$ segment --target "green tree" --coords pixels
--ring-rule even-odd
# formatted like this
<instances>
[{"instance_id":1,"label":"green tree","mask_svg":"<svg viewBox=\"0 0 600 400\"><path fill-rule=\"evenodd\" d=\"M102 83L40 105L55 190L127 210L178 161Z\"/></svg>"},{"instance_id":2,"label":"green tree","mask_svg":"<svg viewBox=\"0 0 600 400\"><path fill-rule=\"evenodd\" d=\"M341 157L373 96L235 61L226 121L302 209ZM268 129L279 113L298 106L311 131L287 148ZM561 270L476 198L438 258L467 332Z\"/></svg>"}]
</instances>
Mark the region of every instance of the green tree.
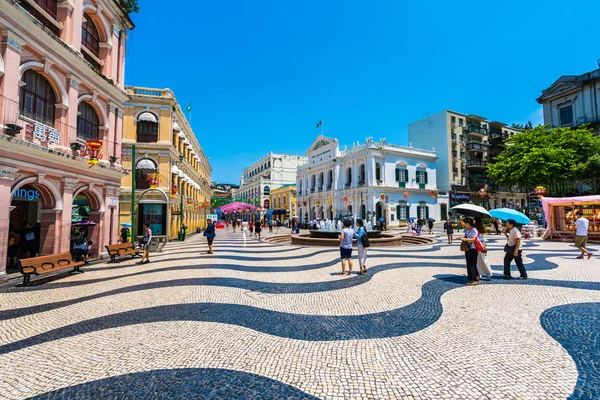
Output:
<instances>
[{"instance_id":1,"label":"green tree","mask_svg":"<svg viewBox=\"0 0 600 400\"><path fill-rule=\"evenodd\" d=\"M539 185L550 185L560 181L591 178L590 172L600 176L597 168L600 163L600 138L593 133L586 125L576 129L564 128L550 128L546 126L539 126L524 131L507 139L506 144L506 150L499 154L490 165L488 174L496 183L507 186L518 186L524 188L529 188Z\"/></svg>"},{"instance_id":2,"label":"green tree","mask_svg":"<svg viewBox=\"0 0 600 400\"><path fill-rule=\"evenodd\" d=\"M139 12L138 0L120 0L121 6L122 6L124 11L128 14L135 13Z\"/></svg>"}]
</instances>

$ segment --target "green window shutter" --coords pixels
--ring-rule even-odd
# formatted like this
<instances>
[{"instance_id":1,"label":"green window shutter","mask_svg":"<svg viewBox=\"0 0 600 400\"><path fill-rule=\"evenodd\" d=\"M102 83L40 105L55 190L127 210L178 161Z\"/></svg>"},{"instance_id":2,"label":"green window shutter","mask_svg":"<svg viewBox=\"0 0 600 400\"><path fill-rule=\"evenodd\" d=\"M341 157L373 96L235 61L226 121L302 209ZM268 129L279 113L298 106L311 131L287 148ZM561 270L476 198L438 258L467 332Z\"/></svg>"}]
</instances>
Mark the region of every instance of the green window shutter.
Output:
<instances>
[{"instance_id":1,"label":"green window shutter","mask_svg":"<svg viewBox=\"0 0 600 400\"><path fill-rule=\"evenodd\" d=\"M410 218L410 207L408 204L406 207L406 219Z\"/></svg>"},{"instance_id":2,"label":"green window shutter","mask_svg":"<svg viewBox=\"0 0 600 400\"><path fill-rule=\"evenodd\" d=\"M429 208L427 205L425 208L425 214L426 212L425 218L428 219L429 217Z\"/></svg>"},{"instance_id":3,"label":"green window shutter","mask_svg":"<svg viewBox=\"0 0 600 400\"><path fill-rule=\"evenodd\" d=\"M398 168L396 168L395 172L396 176L395 174L396 178L396 181L400 181L400 169Z\"/></svg>"},{"instance_id":4,"label":"green window shutter","mask_svg":"<svg viewBox=\"0 0 600 400\"><path fill-rule=\"evenodd\" d=\"M399 205L396 209L396 219L399 220L400 220L400 212L401 208Z\"/></svg>"},{"instance_id":5,"label":"green window shutter","mask_svg":"<svg viewBox=\"0 0 600 400\"><path fill-rule=\"evenodd\" d=\"M426 185L428 182L428 174L427 172L423 172L424 176L424 181Z\"/></svg>"}]
</instances>

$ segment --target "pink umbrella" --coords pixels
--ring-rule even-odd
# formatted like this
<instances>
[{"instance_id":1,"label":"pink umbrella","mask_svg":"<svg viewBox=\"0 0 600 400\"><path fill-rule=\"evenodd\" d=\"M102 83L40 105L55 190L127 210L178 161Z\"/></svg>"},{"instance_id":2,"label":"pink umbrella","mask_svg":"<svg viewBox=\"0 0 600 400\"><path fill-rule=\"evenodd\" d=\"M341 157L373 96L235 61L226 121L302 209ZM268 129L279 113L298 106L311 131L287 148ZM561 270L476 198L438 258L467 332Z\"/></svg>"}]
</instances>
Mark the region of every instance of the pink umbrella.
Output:
<instances>
[{"instance_id":1,"label":"pink umbrella","mask_svg":"<svg viewBox=\"0 0 600 400\"><path fill-rule=\"evenodd\" d=\"M221 211L226 212L239 212L239 210L250 209L248 210L255 211L256 207L250 204L242 202L233 202L235 203L231 203L221 206Z\"/></svg>"}]
</instances>

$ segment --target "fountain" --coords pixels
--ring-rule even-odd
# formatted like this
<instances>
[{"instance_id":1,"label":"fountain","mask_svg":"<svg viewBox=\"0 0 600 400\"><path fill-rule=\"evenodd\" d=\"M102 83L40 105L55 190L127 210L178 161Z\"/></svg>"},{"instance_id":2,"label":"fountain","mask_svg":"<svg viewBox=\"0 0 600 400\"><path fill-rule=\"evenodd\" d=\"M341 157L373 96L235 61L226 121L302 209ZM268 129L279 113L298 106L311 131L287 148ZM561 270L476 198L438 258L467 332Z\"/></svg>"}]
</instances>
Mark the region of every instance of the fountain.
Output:
<instances>
[{"instance_id":1,"label":"fountain","mask_svg":"<svg viewBox=\"0 0 600 400\"><path fill-rule=\"evenodd\" d=\"M312 238L335 239L337 240L339 234L343 228L343 224L341 218L336 221L326 219L328 220L321 220L317 222L318 229L309 231L309 236ZM382 232L378 230L373 230L371 221L367 221L365 225L367 232L368 238L381 238ZM352 227L356 232L357 228L353 222ZM351 221L355 221L355 219L352 215Z\"/></svg>"}]
</instances>

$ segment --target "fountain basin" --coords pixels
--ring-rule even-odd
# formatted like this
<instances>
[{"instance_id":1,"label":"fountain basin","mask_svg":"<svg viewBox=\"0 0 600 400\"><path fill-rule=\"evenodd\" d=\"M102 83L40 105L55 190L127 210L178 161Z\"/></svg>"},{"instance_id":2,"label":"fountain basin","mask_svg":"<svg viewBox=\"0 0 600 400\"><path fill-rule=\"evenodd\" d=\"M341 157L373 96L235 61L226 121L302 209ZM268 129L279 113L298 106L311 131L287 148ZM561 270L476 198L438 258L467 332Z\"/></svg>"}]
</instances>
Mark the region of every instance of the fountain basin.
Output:
<instances>
[{"instance_id":1,"label":"fountain basin","mask_svg":"<svg viewBox=\"0 0 600 400\"><path fill-rule=\"evenodd\" d=\"M309 237L313 238L336 239L337 240L339 236L339 232L335 231L314 230L309 232ZM382 231L376 230L367 231L367 236L370 238L382 238Z\"/></svg>"}]
</instances>

